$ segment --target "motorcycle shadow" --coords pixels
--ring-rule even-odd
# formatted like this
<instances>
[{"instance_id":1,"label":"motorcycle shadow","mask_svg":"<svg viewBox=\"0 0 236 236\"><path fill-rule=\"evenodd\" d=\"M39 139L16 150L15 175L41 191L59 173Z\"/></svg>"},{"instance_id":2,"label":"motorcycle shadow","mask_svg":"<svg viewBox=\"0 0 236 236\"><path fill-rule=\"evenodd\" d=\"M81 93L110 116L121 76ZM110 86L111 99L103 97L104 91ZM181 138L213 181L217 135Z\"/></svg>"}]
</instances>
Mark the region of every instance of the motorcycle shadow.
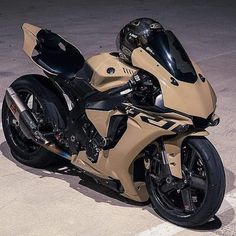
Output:
<instances>
[{"instance_id":1,"label":"motorcycle shadow","mask_svg":"<svg viewBox=\"0 0 236 236\"><path fill-rule=\"evenodd\" d=\"M38 169L29 167L22 164L18 162L13 158L11 154L8 146L6 142L0 143L0 150L3 156L16 165L20 168L35 175L39 176L39 178L49 177L58 179L68 182L70 187L78 191L88 197L93 199L97 202L104 202L113 205L125 207L136 207L138 206L156 216L156 214L149 203L150 202L143 203L139 203L128 199L122 196L106 187L102 185L97 183L93 178L87 175L82 171L75 167L68 161L62 158L58 158L58 162L55 166L49 167L45 169ZM225 214L225 212L218 216L214 216L209 222L201 226L191 229L197 231L218 231L221 227L225 227L233 221L235 214L233 207L227 211L227 217L222 218ZM225 169L226 176L227 182L226 193L231 191L231 190L235 189L234 182L235 177L233 173L227 169Z\"/></svg>"},{"instance_id":2,"label":"motorcycle shadow","mask_svg":"<svg viewBox=\"0 0 236 236\"><path fill-rule=\"evenodd\" d=\"M122 196L108 188L102 185L97 183L93 178L87 175L81 170L77 168L73 165L67 160L59 157L56 165L51 166L44 169L32 168L24 165L20 163L12 157L10 150L6 142L0 143L0 150L3 156L13 163L18 167L26 171L35 175L39 176L39 178L43 178L47 177L60 179L69 183L70 187L89 197L93 199L97 202L106 202L112 205L123 206L128 206L126 207L135 206L141 206L150 208L150 212L152 207L148 206L149 202L143 203L139 203L128 199Z\"/></svg>"}]
</instances>

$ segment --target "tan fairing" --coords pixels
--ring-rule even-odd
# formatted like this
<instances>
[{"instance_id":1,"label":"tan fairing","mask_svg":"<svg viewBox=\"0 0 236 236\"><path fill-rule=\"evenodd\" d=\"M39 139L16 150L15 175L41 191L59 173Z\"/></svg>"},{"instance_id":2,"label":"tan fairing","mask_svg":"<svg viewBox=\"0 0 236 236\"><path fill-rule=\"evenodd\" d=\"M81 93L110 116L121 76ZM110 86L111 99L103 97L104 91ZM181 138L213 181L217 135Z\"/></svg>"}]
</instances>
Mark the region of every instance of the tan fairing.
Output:
<instances>
[{"instance_id":1,"label":"tan fairing","mask_svg":"<svg viewBox=\"0 0 236 236\"><path fill-rule=\"evenodd\" d=\"M25 53L29 56L32 61L43 70L48 72L49 74L56 75L50 71L47 70L35 62L32 57L34 56L35 48L37 44L37 33L42 29L38 27L27 23L24 23L22 26L22 27L24 34L24 38L23 49Z\"/></svg>"},{"instance_id":2,"label":"tan fairing","mask_svg":"<svg viewBox=\"0 0 236 236\"><path fill-rule=\"evenodd\" d=\"M184 139L190 135L208 135L205 133L189 133L177 135L173 130L180 126L192 124L191 118L173 112L167 113L148 112L138 108L138 112L134 116L130 115L127 122L127 128L122 137L114 148L104 151L100 151L97 163L92 163L86 155L85 151L81 151L78 155L71 156L71 162L82 169L105 179L112 179L119 180L124 190L123 195L133 200L143 202L148 200L148 194L146 188L145 182L134 181L134 161L141 157L143 149L148 145L163 136L167 136L171 135L172 139L167 139L164 143L171 172L172 175L178 178L182 178L181 161L181 146ZM137 70L142 69L151 73L159 80L164 99L165 106L174 110L196 116L206 118L214 111L216 100L215 94L207 81L203 82L199 79L194 84L178 81L179 86L172 85L170 79L171 75L156 61L146 52L140 48L133 50L132 59L134 67L123 62L116 54L104 53L89 58L87 62L93 72L91 83L97 90L103 91L126 84ZM110 111L88 110L87 108L86 114L102 136L106 137L108 132L109 122L112 116L121 115L121 111L115 109ZM38 27L26 23L22 26L24 33L24 50L31 59L37 42L37 34L41 29ZM126 104L126 114L132 114L132 110L137 108L130 104ZM195 65L196 72L201 73L198 67ZM167 124L171 121L171 127ZM150 122L144 122L145 119ZM169 128L162 128L165 126Z\"/></svg>"},{"instance_id":3,"label":"tan fairing","mask_svg":"<svg viewBox=\"0 0 236 236\"><path fill-rule=\"evenodd\" d=\"M35 48L37 45L37 35L40 30L42 30L42 29L36 26L32 25L28 23L24 23L22 26L23 34L24 32L24 38L23 49L25 53L29 56L32 61L44 71L45 71L49 74L53 75L57 75L57 73L53 73L50 69L49 71L46 67L43 67L34 60L33 57L35 54ZM68 41L58 34L57 34L60 38L67 42L69 42ZM72 44L70 43L73 47L75 47L79 52L79 49Z\"/></svg>"},{"instance_id":4,"label":"tan fairing","mask_svg":"<svg viewBox=\"0 0 236 236\"><path fill-rule=\"evenodd\" d=\"M31 58L35 47L37 44L37 42L36 37L37 33L42 29L38 27L27 23L24 23L22 26L22 27L24 34L24 40L23 49L26 54Z\"/></svg>"},{"instance_id":5,"label":"tan fairing","mask_svg":"<svg viewBox=\"0 0 236 236\"><path fill-rule=\"evenodd\" d=\"M128 65L121 61L116 57L108 53L99 54L88 59L87 61L94 73L92 78L91 83L96 89L102 91L119 86L127 82L133 74L139 68L146 70L152 73L160 82L164 98L165 106L188 114L206 118L214 111L216 100L215 95L208 82L203 83L200 79L194 84L180 82L178 87L171 84L169 79L171 75L151 57L140 49L132 55L133 62L137 69ZM129 117L128 122L128 127L124 135L114 149L100 152L99 160L96 164L92 164L88 159L85 152L81 152L72 162L76 165L98 176L105 178L111 178L119 180L124 188L123 195L137 201L146 201L148 196L144 182L133 182L133 163L139 156L141 151L149 144L160 137L175 134L170 130L181 124L192 124L191 120L183 116L176 113L159 114L163 118L159 123L160 127L165 124L165 118L176 123L168 131L161 128L143 122L140 117L144 115L149 116L142 112L134 117ZM170 168L172 175L182 179L181 156L181 146L184 139L190 135L207 135L207 133L195 133L197 134L187 133L189 134L179 135L165 142L165 147ZM121 114L117 111L106 112L102 111L87 110L86 112L88 117L103 136L107 136L107 131L110 118L114 115ZM114 68L114 73L110 74L107 72L110 67ZM195 65L196 72L201 73L197 66ZM149 112L150 116L155 115Z\"/></svg>"},{"instance_id":6,"label":"tan fairing","mask_svg":"<svg viewBox=\"0 0 236 236\"><path fill-rule=\"evenodd\" d=\"M120 180L121 183L125 190L123 195L137 201L148 201L148 196L144 182L134 183L132 177L132 164L135 159L142 150L146 146L157 138L163 135L173 134L173 132L159 128L143 122L140 117L141 113L133 118L128 118L128 126L126 131L123 137L118 143L115 148L105 151L100 151L100 156L97 163L93 164L89 161L87 157L85 152L80 152L77 158L72 159L72 163L92 173L104 178L112 177L114 179ZM89 119L93 122L95 122L95 124L101 134L106 135L109 121L111 115L116 115L121 113L117 111L106 112L93 110L87 110L86 113Z\"/></svg>"},{"instance_id":7,"label":"tan fairing","mask_svg":"<svg viewBox=\"0 0 236 236\"><path fill-rule=\"evenodd\" d=\"M85 151L80 152L78 156L72 159L73 164L100 177L116 179L120 181L124 189L123 195L134 200L143 202L148 200L148 196L144 182L133 182L133 167L134 161L141 156L139 156L142 150L149 144L158 138L164 135L174 135L173 131L170 129L168 130L142 122L141 116L152 117L143 113L141 113L136 116L128 118L128 126L124 135L115 148L100 152L98 162L94 164L89 161L86 155ZM180 155L180 150L182 141L188 134L182 136L178 136L171 140L165 143L166 150L168 154L172 175L182 179ZM116 110L110 111L85 110L88 117L97 128L100 133L105 136L107 135L108 126L111 116L123 114ZM178 124L186 124L191 122L176 114L170 114L171 120L178 118L180 120ZM159 125L165 124L165 120L161 120Z\"/></svg>"},{"instance_id":8,"label":"tan fairing","mask_svg":"<svg viewBox=\"0 0 236 236\"><path fill-rule=\"evenodd\" d=\"M119 57L111 55L110 53L103 53L92 57L87 60L87 62L93 71L94 72L91 80L91 84L97 89L100 91L104 91L109 89L112 88L120 86L128 82L128 81L133 75L137 70L137 69L133 67L126 64L119 59ZM113 70L113 73L109 73L109 69Z\"/></svg>"},{"instance_id":9,"label":"tan fairing","mask_svg":"<svg viewBox=\"0 0 236 236\"><path fill-rule=\"evenodd\" d=\"M179 86L174 85L171 83L171 79L172 75L164 68L152 57L144 50L142 48L138 48L133 51L131 56L133 65L137 67L147 71L155 76L159 81L164 99L164 103L165 107L194 116L206 118L215 110L216 104L216 97L214 92L207 80L204 82L199 79L194 83L189 83L178 81ZM197 66L195 69L198 70Z\"/></svg>"}]
</instances>

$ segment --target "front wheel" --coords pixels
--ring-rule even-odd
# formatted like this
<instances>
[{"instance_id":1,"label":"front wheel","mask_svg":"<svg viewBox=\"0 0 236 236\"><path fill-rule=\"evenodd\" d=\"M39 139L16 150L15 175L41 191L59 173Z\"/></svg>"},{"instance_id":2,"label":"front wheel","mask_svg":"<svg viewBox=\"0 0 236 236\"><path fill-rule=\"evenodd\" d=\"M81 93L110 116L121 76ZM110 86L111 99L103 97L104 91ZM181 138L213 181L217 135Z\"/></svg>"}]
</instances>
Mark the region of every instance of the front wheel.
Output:
<instances>
[{"instance_id":1,"label":"front wheel","mask_svg":"<svg viewBox=\"0 0 236 236\"><path fill-rule=\"evenodd\" d=\"M209 221L215 214L219 208L223 200L225 189L225 175L223 166L219 155L213 145L204 137L190 137L185 139L182 145L181 156L183 179L173 178L161 178L161 173L160 160L157 158L153 158L150 163L150 167L146 171L146 184L152 205L155 211L163 218L175 224L186 227L193 227L201 225Z\"/></svg>"}]
</instances>

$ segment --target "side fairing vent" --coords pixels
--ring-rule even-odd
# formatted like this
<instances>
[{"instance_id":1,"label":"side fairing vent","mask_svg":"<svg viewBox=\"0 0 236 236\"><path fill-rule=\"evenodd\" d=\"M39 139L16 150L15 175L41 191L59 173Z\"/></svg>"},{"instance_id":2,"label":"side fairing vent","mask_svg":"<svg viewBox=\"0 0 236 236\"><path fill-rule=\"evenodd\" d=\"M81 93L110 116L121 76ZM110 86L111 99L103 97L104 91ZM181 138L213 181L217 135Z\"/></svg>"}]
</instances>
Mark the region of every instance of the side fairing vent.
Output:
<instances>
[{"instance_id":1,"label":"side fairing vent","mask_svg":"<svg viewBox=\"0 0 236 236\"><path fill-rule=\"evenodd\" d=\"M135 71L128 68L124 68L123 66L123 69L124 73L132 75L132 73L133 75Z\"/></svg>"}]
</instances>

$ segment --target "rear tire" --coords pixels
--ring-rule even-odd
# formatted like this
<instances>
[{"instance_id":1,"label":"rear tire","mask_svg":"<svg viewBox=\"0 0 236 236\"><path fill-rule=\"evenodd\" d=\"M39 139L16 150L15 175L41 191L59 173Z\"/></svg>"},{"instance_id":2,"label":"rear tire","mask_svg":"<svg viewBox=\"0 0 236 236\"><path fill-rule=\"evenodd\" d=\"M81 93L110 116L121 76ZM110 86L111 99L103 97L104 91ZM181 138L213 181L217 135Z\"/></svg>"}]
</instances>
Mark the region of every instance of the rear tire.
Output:
<instances>
[{"instance_id":1,"label":"rear tire","mask_svg":"<svg viewBox=\"0 0 236 236\"><path fill-rule=\"evenodd\" d=\"M151 167L146 172L146 184L147 188L153 208L157 213L159 215L165 219L177 225L188 227L194 227L202 225L210 220L218 210L223 200L225 189L225 175L223 166L219 155L213 145L204 137L190 137L185 139L182 145L182 152L181 157L183 174L189 182L182 189L170 188L167 193L166 190L162 193L163 185L167 185L164 179L157 184L153 177L152 169L155 161L151 161ZM176 178L175 183L183 181ZM185 150L192 150L190 156L190 152ZM160 182L165 184L160 184Z\"/></svg>"},{"instance_id":2,"label":"rear tire","mask_svg":"<svg viewBox=\"0 0 236 236\"><path fill-rule=\"evenodd\" d=\"M12 83L11 86L22 100L27 104L29 108L36 118L41 119L42 129L49 131L56 128L63 129L66 124L65 120L67 112L65 101L58 95L52 92L46 85L47 78L40 75L26 75L19 78ZM4 98L2 110L2 117L3 129L6 140L10 148L13 157L22 164L32 167L39 168L43 168L49 166L57 161L56 155L48 151L31 140L25 137L11 112L8 107Z\"/></svg>"}]
</instances>

